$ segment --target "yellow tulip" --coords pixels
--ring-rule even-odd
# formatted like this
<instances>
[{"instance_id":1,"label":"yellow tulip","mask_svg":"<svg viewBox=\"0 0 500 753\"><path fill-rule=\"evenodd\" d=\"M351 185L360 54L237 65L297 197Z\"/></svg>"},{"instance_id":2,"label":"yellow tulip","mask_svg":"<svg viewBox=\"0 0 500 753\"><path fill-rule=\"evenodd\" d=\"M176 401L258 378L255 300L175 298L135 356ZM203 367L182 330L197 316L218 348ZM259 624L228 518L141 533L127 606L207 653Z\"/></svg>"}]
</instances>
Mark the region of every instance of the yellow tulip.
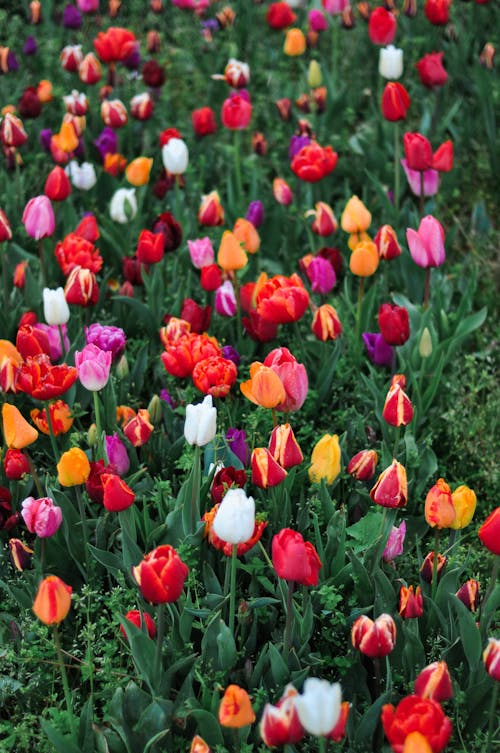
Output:
<instances>
[{"instance_id":1,"label":"yellow tulip","mask_svg":"<svg viewBox=\"0 0 500 753\"><path fill-rule=\"evenodd\" d=\"M460 485L452 494L452 502L455 509L456 516L454 521L451 525L451 528L456 529L461 529L467 526L471 521L476 508L477 500L475 492L465 485Z\"/></svg>"},{"instance_id":2,"label":"yellow tulip","mask_svg":"<svg viewBox=\"0 0 500 753\"><path fill-rule=\"evenodd\" d=\"M351 234L363 232L367 230L371 222L371 214L360 199L354 195L347 203L341 218L341 226L344 231Z\"/></svg>"},{"instance_id":3,"label":"yellow tulip","mask_svg":"<svg viewBox=\"0 0 500 753\"><path fill-rule=\"evenodd\" d=\"M331 484L340 473L340 464L341 452L339 442L338 435L325 434L317 443L313 450L311 460L311 465L308 472L311 483L319 483L323 478L327 484Z\"/></svg>"},{"instance_id":4,"label":"yellow tulip","mask_svg":"<svg viewBox=\"0 0 500 753\"><path fill-rule=\"evenodd\" d=\"M66 487L74 486L85 483L90 475L90 463L84 451L76 447L70 449L62 455L57 466L59 484Z\"/></svg>"}]
</instances>

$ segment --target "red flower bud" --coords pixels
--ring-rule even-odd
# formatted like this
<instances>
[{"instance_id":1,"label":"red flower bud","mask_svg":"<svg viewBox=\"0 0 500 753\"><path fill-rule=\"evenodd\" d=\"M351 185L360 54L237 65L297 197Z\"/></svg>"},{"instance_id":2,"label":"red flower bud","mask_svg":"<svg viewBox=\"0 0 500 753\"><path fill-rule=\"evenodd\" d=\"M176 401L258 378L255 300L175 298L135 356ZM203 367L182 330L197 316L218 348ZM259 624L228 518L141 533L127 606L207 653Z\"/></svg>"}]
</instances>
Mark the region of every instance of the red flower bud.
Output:
<instances>
[{"instance_id":1,"label":"red flower bud","mask_svg":"<svg viewBox=\"0 0 500 753\"><path fill-rule=\"evenodd\" d=\"M433 159L432 148L429 140L419 133L406 132L403 138L405 156L408 168L422 172L433 167Z\"/></svg>"},{"instance_id":2,"label":"red flower bud","mask_svg":"<svg viewBox=\"0 0 500 753\"><path fill-rule=\"evenodd\" d=\"M478 534L481 541L493 554L500 555L500 507L497 507L486 519L479 529Z\"/></svg>"},{"instance_id":3,"label":"red flower bud","mask_svg":"<svg viewBox=\"0 0 500 753\"><path fill-rule=\"evenodd\" d=\"M163 258L165 242L164 237L162 233L154 233L146 229L141 231L139 237L136 252L136 256L139 261L144 264L151 264L158 263Z\"/></svg>"},{"instance_id":4,"label":"red flower bud","mask_svg":"<svg viewBox=\"0 0 500 753\"><path fill-rule=\"evenodd\" d=\"M473 579L470 579L464 583L455 594L458 599L472 612L476 611L479 603L479 597L480 585L478 581Z\"/></svg>"},{"instance_id":5,"label":"red flower bud","mask_svg":"<svg viewBox=\"0 0 500 753\"><path fill-rule=\"evenodd\" d=\"M402 307L388 303L385 303L380 306L378 313L378 322L380 331L384 339L387 344L396 346L403 345L408 339L410 334L408 310Z\"/></svg>"},{"instance_id":6,"label":"red flower bud","mask_svg":"<svg viewBox=\"0 0 500 753\"><path fill-rule=\"evenodd\" d=\"M420 575L423 580L431 585L433 577L434 555L434 551L430 551L425 558L420 569ZM447 562L447 558L438 552L437 579L439 581Z\"/></svg>"},{"instance_id":7,"label":"red flower bud","mask_svg":"<svg viewBox=\"0 0 500 753\"><path fill-rule=\"evenodd\" d=\"M446 25L449 20L449 9L452 0L425 0L424 13L428 20L435 25Z\"/></svg>"},{"instance_id":8,"label":"red flower bud","mask_svg":"<svg viewBox=\"0 0 500 753\"><path fill-rule=\"evenodd\" d=\"M306 586L316 586L319 581L319 571L323 565L314 546L309 542L304 541L303 537L300 533L286 527L273 537L272 544L272 562L278 576L284 580L297 582Z\"/></svg>"},{"instance_id":9,"label":"red flower bud","mask_svg":"<svg viewBox=\"0 0 500 753\"><path fill-rule=\"evenodd\" d=\"M349 462L347 469L348 473L358 480L367 481L373 477L378 460L378 455L376 451L372 450L362 450L353 456Z\"/></svg>"},{"instance_id":10,"label":"red flower bud","mask_svg":"<svg viewBox=\"0 0 500 753\"><path fill-rule=\"evenodd\" d=\"M188 573L188 568L179 556L175 549L169 545L162 545L147 554L139 565L132 568L132 573L145 600L155 604L175 602L181 596Z\"/></svg>"},{"instance_id":11,"label":"red flower bud","mask_svg":"<svg viewBox=\"0 0 500 753\"><path fill-rule=\"evenodd\" d=\"M374 621L365 615L360 616L353 624L351 632L351 640L354 648L359 649L361 653L372 658L382 657L387 655L393 650L396 640L396 626L392 617L387 614L382 614Z\"/></svg>"},{"instance_id":12,"label":"red flower bud","mask_svg":"<svg viewBox=\"0 0 500 753\"><path fill-rule=\"evenodd\" d=\"M71 185L68 177L63 169L59 166L55 166L49 174L46 180L44 190L45 195L52 201L63 201L68 197L71 192Z\"/></svg>"},{"instance_id":13,"label":"red flower bud","mask_svg":"<svg viewBox=\"0 0 500 753\"><path fill-rule=\"evenodd\" d=\"M143 446L149 439L155 427L151 423L149 413L146 409L139 409L136 415L127 422L123 428L123 432L126 437L131 443L135 447Z\"/></svg>"},{"instance_id":14,"label":"red flower bud","mask_svg":"<svg viewBox=\"0 0 500 753\"><path fill-rule=\"evenodd\" d=\"M391 465L381 473L375 485L370 492L370 497L375 503L385 507L394 508L401 508L406 505L408 496L406 469L394 459Z\"/></svg>"},{"instance_id":15,"label":"red flower bud","mask_svg":"<svg viewBox=\"0 0 500 753\"><path fill-rule=\"evenodd\" d=\"M12 233L9 222L6 215L2 209L0 209L0 243L8 241L12 238Z\"/></svg>"},{"instance_id":16,"label":"red flower bud","mask_svg":"<svg viewBox=\"0 0 500 753\"><path fill-rule=\"evenodd\" d=\"M97 304L99 296L99 290L96 277L94 273L87 269L77 266L72 270L67 279L64 290L65 298L68 303L85 307Z\"/></svg>"},{"instance_id":17,"label":"red flower bud","mask_svg":"<svg viewBox=\"0 0 500 753\"><path fill-rule=\"evenodd\" d=\"M135 625L136 627L141 629L145 626L148 634L151 639L155 638L156 634L156 626L152 617L146 612L141 612L138 610L131 610L125 615L125 619ZM125 639L127 640L126 632L123 626L120 626L120 631Z\"/></svg>"},{"instance_id":18,"label":"red flower bud","mask_svg":"<svg viewBox=\"0 0 500 753\"><path fill-rule=\"evenodd\" d=\"M371 42L377 45L384 46L391 44L395 37L397 24L395 16L380 5L370 13L368 25L368 31Z\"/></svg>"},{"instance_id":19,"label":"red flower bud","mask_svg":"<svg viewBox=\"0 0 500 753\"><path fill-rule=\"evenodd\" d=\"M378 252L381 259L389 260L401 255L402 251L397 239L394 229L389 225L383 225L379 230L374 238L374 242L377 247Z\"/></svg>"},{"instance_id":20,"label":"red flower bud","mask_svg":"<svg viewBox=\"0 0 500 753\"><path fill-rule=\"evenodd\" d=\"M382 414L382 416L386 422L393 426L405 426L411 422L413 418L413 407L409 398L399 384L396 384L391 386L387 394Z\"/></svg>"},{"instance_id":21,"label":"red flower bud","mask_svg":"<svg viewBox=\"0 0 500 753\"><path fill-rule=\"evenodd\" d=\"M453 167L453 141L448 140L439 146L434 154L432 168L440 172L449 172Z\"/></svg>"},{"instance_id":22,"label":"red flower bud","mask_svg":"<svg viewBox=\"0 0 500 753\"><path fill-rule=\"evenodd\" d=\"M428 88L431 88L444 85L448 79L448 75L443 66L442 61L444 53L442 51L427 54L416 63L416 67L422 84Z\"/></svg>"},{"instance_id":23,"label":"red flower bud","mask_svg":"<svg viewBox=\"0 0 500 753\"><path fill-rule=\"evenodd\" d=\"M292 467L300 464L303 460L303 454L293 432L292 428L289 423L285 423L274 428L270 438L269 446L269 450L275 461L279 463L281 467L287 470Z\"/></svg>"},{"instance_id":24,"label":"red flower bud","mask_svg":"<svg viewBox=\"0 0 500 753\"><path fill-rule=\"evenodd\" d=\"M297 691L290 683L285 689L284 694L275 706L268 704L265 705L260 724L260 734L266 746L271 747L276 747L286 745L292 745L301 741L304 735L304 730L298 716L294 702L294 696L298 695Z\"/></svg>"},{"instance_id":25,"label":"red flower bud","mask_svg":"<svg viewBox=\"0 0 500 753\"><path fill-rule=\"evenodd\" d=\"M125 510L133 504L135 499L135 494L130 488L118 475L111 473L106 473L102 474L103 498L104 507L109 511L114 512L119 512Z\"/></svg>"},{"instance_id":26,"label":"red flower bud","mask_svg":"<svg viewBox=\"0 0 500 753\"><path fill-rule=\"evenodd\" d=\"M21 450L13 449L7 449L3 461L4 471L8 480L19 480L26 474L30 473L30 467L29 462L25 454Z\"/></svg>"},{"instance_id":27,"label":"red flower bud","mask_svg":"<svg viewBox=\"0 0 500 753\"><path fill-rule=\"evenodd\" d=\"M488 645L483 653L483 659L487 673L496 681L500 683L500 639L490 638Z\"/></svg>"},{"instance_id":28,"label":"red flower bud","mask_svg":"<svg viewBox=\"0 0 500 753\"><path fill-rule=\"evenodd\" d=\"M217 129L214 111L209 107L204 107L194 110L191 114L191 120L194 133L198 136L203 137L215 133Z\"/></svg>"},{"instance_id":29,"label":"red flower bud","mask_svg":"<svg viewBox=\"0 0 500 753\"><path fill-rule=\"evenodd\" d=\"M414 593L414 588L412 585L408 587L401 586L399 597L399 614L404 619L418 618L422 616L423 612L423 599L420 586L418 585Z\"/></svg>"},{"instance_id":30,"label":"red flower bud","mask_svg":"<svg viewBox=\"0 0 500 753\"><path fill-rule=\"evenodd\" d=\"M287 474L285 470L277 463L267 448L255 448L252 453L251 459L252 477L252 483L261 488L265 489L280 484L285 478Z\"/></svg>"},{"instance_id":31,"label":"red flower bud","mask_svg":"<svg viewBox=\"0 0 500 753\"><path fill-rule=\"evenodd\" d=\"M342 325L335 308L329 304L323 304L315 311L312 324L312 330L317 339L322 341L335 340L342 332Z\"/></svg>"},{"instance_id":32,"label":"red flower bud","mask_svg":"<svg viewBox=\"0 0 500 753\"><path fill-rule=\"evenodd\" d=\"M419 674L415 680L414 686L415 694L423 698L427 698L441 703L449 699L453 696L453 692L450 675L445 661L437 661L424 668Z\"/></svg>"},{"instance_id":33,"label":"red flower bud","mask_svg":"<svg viewBox=\"0 0 500 753\"><path fill-rule=\"evenodd\" d=\"M397 82L388 82L385 87L382 94L381 105L382 114L385 119L391 122L395 122L406 119L407 111L410 105L410 98L407 91L403 85Z\"/></svg>"}]
</instances>

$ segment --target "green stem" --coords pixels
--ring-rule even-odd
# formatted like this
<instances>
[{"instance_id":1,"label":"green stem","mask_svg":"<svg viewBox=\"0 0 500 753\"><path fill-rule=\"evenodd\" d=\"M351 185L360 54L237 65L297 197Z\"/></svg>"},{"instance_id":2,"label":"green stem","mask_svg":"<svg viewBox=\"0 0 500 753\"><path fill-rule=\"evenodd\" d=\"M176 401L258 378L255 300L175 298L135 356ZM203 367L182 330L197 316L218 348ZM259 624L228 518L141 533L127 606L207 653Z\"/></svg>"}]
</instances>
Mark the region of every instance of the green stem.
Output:
<instances>
[{"instance_id":1,"label":"green stem","mask_svg":"<svg viewBox=\"0 0 500 753\"><path fill-rule=\"evenodd\" d=\"M438 559L439 547L440 529L436 527L434 535L434 555L432 576L431 589L431 598L434 602L437 588L438 572Z\"/></svg>"},{"instance_id":2,"label":"green stem","mask_svg":"<svg viewBox=\"0 0 500 753\"><path fill-rule=\"evenodd\" d=\"M230 595L229 610L229 627L234 639L235 617L236 590L236 586L237 552L237 544L232 544L231 563Z\"/></svg>"},{"instance_id":3,"label":"green stem","mask_svg":"<svg viewBox=\"0 0 500 753\"><path fill-rule=\"evenodd\" d=\"M400 431L401 427L399 426L398 425L395 429L394 447L393 452L393 458L397 459L397 450L399 443L400 435Z\"/></svg>"},{"instance_id":4,"label":"green stem","mask_svg":"<svg viewBox=\"0 0 500 753\"><path fill-rule=\"evenodd\" d=\"M102 432L102 428L100 410L98 393L94 390L93 395L94 408L96 427L98 447L98 459L103 459L106 463L107 459L105 453Z\"/></svg>"},{"instance_id":5,"label":"green stem","mask_svg":"<svg viewBox=\"0 0 500 753\"><path fill-rule=\"evenodd\" d=\"M424 172L420 170L420 188L419 205L419 209L420 219L422 219L424 215L425 204L424 189Z\"/></svg>"},{"instance_id":6,"label":"green stem","mask_svg":"<svg viewBox=\"0 0 500 753\"><path fill-rule=\"evenodd\" d=\"M327 739L323 736L319 736L318 739L318 749L319 753L326 753L327 749Z\"/></svg>"},{"instance_id":7,"label":"green stem","mask_svg":"<svg viewBox=\"0 0 500 753\"><path fill-rule=\"evenodd\" d=\"M429 306L430 294L431 272L431 267L427 267L425 274L425 284L424 291L423 308L425 309Z\"/></svg>"},{"instance_id":8,"label":"green stem","mask_svg":"<svg viewBox=\"0 0 500 753\"><path fill-rule=\"evenodd\" d=\"M8 276L7 253L7 246L2 253L2 264L3 286L4 310L6 313L9 309L9 287Z\"/></svg>"},{"instance_id":9,"label":"green stem","mask_svg":"<svg viewBox=\"0 0 500 753\"><path fill-rule=\"evenodd\" d=\"M498 700L499 683L495 681L494 685L490 709L489 715L488 732L486 748L486 753L490 753L492 748L492 741L494 729L498 719L498 715L496 712L496 708Z\"/></svg>"},{"instance_id":10,"label":"green stem","mask_svg":"<svg viewBox=\"0 0 500 753\"><path fill-rule=\"evenodd\" d=\"M361 277L358 291L358 295L356 317L355 336L355 340L356 348L359 348L359 340L361 325L361 318L363 298L364 294L365 278Z\"/></svg>"},{"instance_id":11,"label":"green stem","mask_svg":"<svg viewBox=\"0 0 500 753\"><path fill-rule=\"evenodd\" d=\"M400 178L400 133L399 122L394 122L394 198L394 205L397 215L399 215Z\"/></svg>"},{"instance_id":12,"label":"green stem","mask_svg":"<svg viewBox=\"0 0 500 753\"><path fill-rule=\"evenodd\" d=\"M201 463L201 448L197 445L195 445L195 449L192 472L191 498L190 501L190 511L191 533L194 533L200 519L199 499L200 493Z\"/></svg>"},{"instance_id":13,"label":"green stem","mask_svg":"<svg viewBox=\"0 0 500 753\"><path fill-rule=\"evenodd\" d=\"M176 174L175 179L174 187L175 203L175 217L180 223L181 219L181 205L180 182L180 176Z\"/></svg>"},{"instance_id":14,"label":"green stem","mask_svg":"<svg viewBox=\"0 0 500 753\"><path fill-rule=\"evenodd\" d=\"M332 94L338 93L338 88L339 78L338 72L339 50L339 33L340 29L339 20L336 16L332 16L332 68L331 72L332 80ZM336 88L337 92L334 92Z\"/></svg>"},{"instance_id":15,"label":"green stem","mask_svg":"<svg viewBox=\"0 0 500 753\"><path fill-rule=\"evenodd\" d=\"M284 635L283 650L283 658L286 663L290 649L293 623L293 595L295 583L294 581L287 581L288 591L287 590L286 613L286 619Z\"/></svg>"},{"instance_id":16,"label":"green stem","mask_svg":"<svg viewBox=\"0 0 500 753\"><path fill-rule=\"evenodd\" d=\"M162 652L165 624L165 605L161 603L157 605L157 637L155 655L155 664L157 675L157 681L158 687L160 682L162 673Z\"/></svg>"},{"instance_id":17,"label":"green stem","mask_svg":"<svg viewBox=\"0 0 500 753\"><path fill-rule=\"evenodd\" d=\"M61 674L67 710L68 711L71 734L74 738L76 733L75 720L73 714L71 698L67 675L62 654L60 640L58 632L57 625L53 625L53 632L57 658Z\"/></svg>"},{"instance_id":18,"label":"green stem","mask_svg":"<svg viewBox=\"0 0 500 753\"><path fill-rule=\"evenodd\" d=\"M88 574L88 537L86 519L82 496L81 492L80 485L76 485L75 489L81 522L82 528L82 536L84 548L84 554L85 568Z\"/></svg>"},{"instance_id":19,"label":"green stem","mask_svg":"<svg viewBox=\"0 0 500 753\"><path fill-rule=\"evenodd\" d=\"M47 287L47 277L44 258L43 240L44 239L40 238L38 243L39 259L40 265L41 281L42 287Z\"/></svg>"},{"instance_id":20,"label":"green stem","mask_svg":"<svg viewBox=\"0 0 500 753\"><path fill-rule=\"evenodd\" d=\"M24 453L28 461L31 476L32 476L39 497L44 497L44 492L36 470L31 457L26 449L24 449Z\"/></svg>"},{"instance_id":21,"label":"green stem","mask_svg":"<svg viewBox=\"0 0 500 753\"><path fill-rule=\"evenodd\" d=\"M62 353L61 357L63 361L65 357L67 353L67 351L65 345L63 332L62 327L61 325L58 325L58 328L61 346Z\"/></svg>"},{"instance_id":22,"label":"green stem","mask_svg":"<svg viewBox=\"0 0 500 753\"><path fill-rule=\"evenodd\" d=\"M241 172L241 167L240 152L241 146L240 131L235 129L234 134L234 161L235 177L237 196L237 201L236 203L238 211L239 209L240 203L242 199L243 192Z\"/></svg>"},{"instance_id":23,"label":"green stem","mask_svg":"<svg viewBox=\"0 0 500 753\"><path fill-rule=\"evenodd\" d=\"M59 461L59 453L56 440L54 431L52 421L50 410L50 405L48 401L44 401L47 422L52 449L56 465Z\"/></svg>"}]
</instances>

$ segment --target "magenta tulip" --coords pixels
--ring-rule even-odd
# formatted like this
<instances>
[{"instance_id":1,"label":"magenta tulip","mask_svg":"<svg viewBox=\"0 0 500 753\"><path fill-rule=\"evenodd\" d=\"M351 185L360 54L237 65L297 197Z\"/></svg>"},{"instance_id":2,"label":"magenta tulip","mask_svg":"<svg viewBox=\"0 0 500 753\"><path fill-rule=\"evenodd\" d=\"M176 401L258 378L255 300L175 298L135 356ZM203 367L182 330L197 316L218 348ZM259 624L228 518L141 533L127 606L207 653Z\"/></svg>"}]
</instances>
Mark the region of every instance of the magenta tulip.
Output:
<instances>
[{"instance_id":1,"label":"magenta tulip","mask_svg":"<svg viewBox=\"0 0 500 753\"><path fill-rule=\"evenodd\" d=\"M421 267L426 268L439 266L445 262L445 254L444 241L445 235L442 225L432 215L428 215L421 220L418 231L408 228L406 233L409 249L414 262Z\"/></svg>"},{"instance_id":2,"label":"magenta tulip","mask_svg":"<svg viewBox=\"0 0 500 753\"><path fill-rule=\"evenodd\" d=\"M55 218L51 203L49 199L46 195L40 195L29 200L23 212L22 221L29 236L36 240L51 236L54 232L55 228Z\"/></svg>"}]
</instances>

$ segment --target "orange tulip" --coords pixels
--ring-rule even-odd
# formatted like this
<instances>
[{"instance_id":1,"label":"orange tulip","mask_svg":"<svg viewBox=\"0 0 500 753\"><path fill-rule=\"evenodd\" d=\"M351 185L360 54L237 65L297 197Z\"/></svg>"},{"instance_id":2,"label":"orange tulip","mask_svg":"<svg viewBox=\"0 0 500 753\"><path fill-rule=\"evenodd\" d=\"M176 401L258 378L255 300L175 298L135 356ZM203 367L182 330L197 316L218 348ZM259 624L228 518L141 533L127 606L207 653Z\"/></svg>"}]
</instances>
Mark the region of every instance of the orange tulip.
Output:
<instances>
[{"instance_id":1,"label":"orange tulip","mask_svg":"<svg viewBox=\"0 0 500 753\"><path fill-rule=\"evenodd\" d=\"M40 621L47 625L55 625L60 623L68 614L71 604L71 598L72 588L69 586L57 576L49 576L41 581L32 607L33 611Z\"/></svg>"},{"instance_id":2,"label":"orange tulip","mask_svg":"<svg viewBox=\"0 0 500 753\"><path fill-rule=\"evenodd\" d=\"M21 355L14 345L9 340L0 340L0 389L4 392L15 392L15 375L18 367L23 363L23 359Z\"/></svg>"},{"instance_id":3,"label":"orange tulip","mask_svg":"<svg viewBox=\"0 0 500 753\"><path fill-rule=\"evenodd\" d=\"M52 141L57 149L69 154L77 148L78 144L78 138L73 123L63 122L61 126L60 132L52 137Z\"/></svg>"},{"instance_id":4,"label":"orange tulip","mask_svg":"<svg viewBox=\"0 0 500 753\"><path fill-rule=\"evenodd\" d=\"M257 252L260 247L260 237L254 225L248 220L244 218L238 218L235 223L233 230L234 235L238 241L242 244L246 252L252 254Z\"/></svg>"},{"instance_id":5,"label":"orange tulip","mask_svg":"<svg viewBox=\"0 0 500 753\"><path fill-rule=\"evenodd\" d=\"M211 749L203 739L199 735L195 735L192 741L190 749L190 753L211 753Z\"/></svg>"},{"instance_id":6,"label":"orange tulip","mask_svg":"<svg viewBox=\"0 0 500 753\"><path fill-rule=\"evenodd\" d=\"M148 183L153 162L153 158L139 157L129 163L125 171L126 180L133 186L141 186Z\"/></svg>"},{"instance_id":7,"label":"orange tulip","mask_svg":"<svg viewBox=\"0 0 500 753\"><path fill-rule=\"evenodd\" d=\"M225 230L223 234L218 252L217 262L224 271L233 271L241 269L246 266L248 259L247 255L238 238L233 232Z\"/></svg>"},{"instance_id":8,"label":"orange tulip","mask_svg":"<svg viewBox=\"0 0 500 753\"><path fill-rule=\"evenodd\" d=\"M304 34L300 28L292 28L287 31L284 46L284 53L289 56L298 56L304 53L306 48L306 39Z\"/></svg>"},{"instance_id":9,"label":"orange tulip","mask_svg":"<svg viewBox=\"0 0 500 753\"><path fill-rule=\"evenodd\" d=\"M425 502L425 519L429 526L441 529L451 527L455 520L456 513L452 498L451 489L441 477L432 488L428 492Z\"/></svg>"},{"instance_id":10,"label":"orange tulip","mask_svg":"<svg viewBox=\"0 0 500 753\"><path fill-rule=\"evenodd\" d=\"M62 455L57 466L59 484L66 487L74 486L85 483L90 475L90 463L84 451L79 448L75 447L69 450Z\"/></svg>"},{"instance_id":11,"label":"orange tulip","mask_svg":"<svg viewBox=\"0 0 500 753\"><path fill-rule=\"evenodd\" d=\"M74 420L70 406L62 400L57 400L50 404L49 409L53 432L55 437L61 434L67 433L72 426ZM30 412L30 418L40 432L50 436L50 432L47 419L46 409L32 409Z\"/></svg>"},{"instance_id":12,"label":"orange tulip","mask_svg":"<svg viewBox=\"0 0 500 753\"><path fill-rule=\"evenodd\" d=\"M103 169L109 174L115 177L123 173L126 167L126 158L122 154L118 153L107 153L104 158Z\"/></svg>"},{"instance_id":13,"label":"orange tulip","mask_svg":"<svg viewBox=\"0 0 500 753\"><path fill-rule=\"evenodd\" d=\"M248 693L242 688L237 685L229 685L226 689L220 705L218 714L219 722L222 726L233 728L240 728L249 725L255 721L255 716Z\"/></svg>"},{"instance_id":14,"label":"orange tulip","mask_svg":"<svg viewBox=\"0 0 500 753\"><path fill-rule=\"evenodd\" d=\"M41 103L45 104L51 101L53 97L52 92L53 89L52 84L49 80L43 79L38 83L37 88L37 96Z\"/></svg>"},{"instance_id":15,"label":"orange tulip","mask_svg":"<svg viewBox=\"0 0 500 753\"><path fill-rule=\"evenodd\" d=\"M347 203L341 217L341 226L344 231L351 234L365 232L371 223L371 214L360 199L354 195Z\"/></svg>"},{"instance_id":16,"label":"orange tulip","mask_svg":"<svg viewBox=\"0 0 500 753\"><path fill-rule=\"evenodd\" d=\"M250 368L250 380L243 382L240 386L241 392L252 402L265 408L274 408L286 400L286 393L282 381L275 371L259 362L253 362Z\"/></svg>"},{"instance_id":17,"label":"orange tulip","mask_svg":"<svg viewBox=\"0 0 500 753\"><path fill-rule=\"evenodd\" d=\"M5 403L2 408L3 431L6 445L10 449L16 449L20 450L32 444L38 437L38 431L27 422L17 408L9 403Z\"/></svg>"},{"instance_id":18,"label":"orange tulip","mask_svg":"<svg viewBox=\"0 0 500 753\"><path fill-rule=\"evenodd\" d=\"M379 257L376 245L370 241L363 241L357 245L351 255L349 266L352 273L361 277L368 277L374 274L378 267L379 261Z\"/></svg>"},{"instance_id":19,"label":"orange tulip","mask_svg":"<svg viewBox=\"0 0 500 753\"><path fill-rule=\"evenodd\" d=\"M406 738L404 742L403 753L432 753L432 749L426 737L418 731L412 731Z\"/></svg>"}]
</instances>

